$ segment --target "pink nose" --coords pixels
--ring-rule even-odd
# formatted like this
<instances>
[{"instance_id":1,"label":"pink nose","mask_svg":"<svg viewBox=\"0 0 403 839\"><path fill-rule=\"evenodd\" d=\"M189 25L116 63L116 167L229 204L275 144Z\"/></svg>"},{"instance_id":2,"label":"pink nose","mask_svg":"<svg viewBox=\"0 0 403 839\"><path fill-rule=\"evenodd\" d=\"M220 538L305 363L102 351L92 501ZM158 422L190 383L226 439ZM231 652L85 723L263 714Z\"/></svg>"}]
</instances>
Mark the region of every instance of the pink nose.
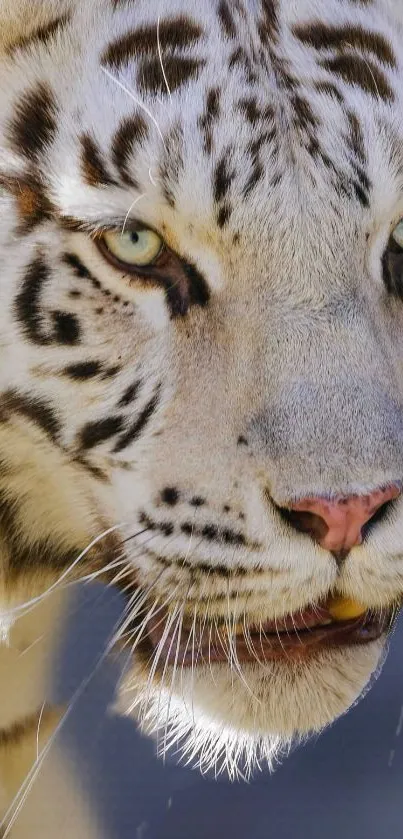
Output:
<instances>
[{"instance_id":1,"label":"pink nose","mask_svg":"<svg viewBox=\"0 0 403 839\"><path fill-rule=\"evenodd\" d=\"M330 501L321 497L306 498L291 506L289 516L291 522L297 530L309 533L320 546L334 553L346 552L363 541L362 530L365 524L369 522L381 506L399 496L400 488L395 484L384 489L380 489L363 496L355 495L340 497Z\"/></svg>"}]
</instances>

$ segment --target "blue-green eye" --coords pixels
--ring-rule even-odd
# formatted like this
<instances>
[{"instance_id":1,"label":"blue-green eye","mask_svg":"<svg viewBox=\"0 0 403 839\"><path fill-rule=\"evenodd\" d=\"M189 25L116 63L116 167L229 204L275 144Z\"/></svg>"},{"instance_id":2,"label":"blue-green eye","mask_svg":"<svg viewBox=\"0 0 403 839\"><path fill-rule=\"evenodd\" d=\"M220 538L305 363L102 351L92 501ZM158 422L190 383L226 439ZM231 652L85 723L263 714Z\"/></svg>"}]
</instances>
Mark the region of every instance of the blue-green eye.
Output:
<instances>
[{"instance_id":1,"label":"blue-green eye","mask_svg":"<svg viewBox=\"0 0 403 839\"><path fill-rule=\"evenodd\" d=\"M402 219L395 228L392 233L392 238L395 244L399 246L403 251L403 219Z\"/></svg>"},{"instance_id":2,"label":"blue-green eye","mask_svg":"<svg viewBox=\"0 0 403 839\"><path fill-rule=\"evenodd\" d=\"M152 264L156 259L160 253L163 247L163 241L155 232L149 229L140 229L135 231L127 231L123 233L116 231L109 231L103 234L102 240L107 250L118 262L131 268L140 267L146 267Z\"/></svg>"}]
</instances>

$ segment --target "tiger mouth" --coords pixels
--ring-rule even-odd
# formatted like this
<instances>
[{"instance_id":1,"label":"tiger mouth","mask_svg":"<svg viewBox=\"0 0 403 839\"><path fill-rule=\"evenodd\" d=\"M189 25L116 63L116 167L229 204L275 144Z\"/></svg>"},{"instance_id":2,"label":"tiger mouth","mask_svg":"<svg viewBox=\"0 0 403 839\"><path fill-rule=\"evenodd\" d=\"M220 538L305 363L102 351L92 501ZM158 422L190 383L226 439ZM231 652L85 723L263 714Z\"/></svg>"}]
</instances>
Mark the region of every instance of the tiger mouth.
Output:
<instances>
[{"instance_id":1,"label":"tiger mouth","mask_svg":"<svg viewBox=\"0 0 403 839\"><path fill-rule=\"evenodd\" d=\"M200 627L182 627L180 631L167 631L161 618L148 621L148 636L158 661L158 669L171 665L186 668L216 663L236 664L245 663L263 663L277 660L306 661L321 651L349 646L362 645L378 640L390 632L397 616L397 608L379 611L366 609L359 616L335 620L325 604L286 617L280 620L264 622L258 626L250 625L230 627L226 624L220 627L206 623Z\"/></svg>"}]
</instances>

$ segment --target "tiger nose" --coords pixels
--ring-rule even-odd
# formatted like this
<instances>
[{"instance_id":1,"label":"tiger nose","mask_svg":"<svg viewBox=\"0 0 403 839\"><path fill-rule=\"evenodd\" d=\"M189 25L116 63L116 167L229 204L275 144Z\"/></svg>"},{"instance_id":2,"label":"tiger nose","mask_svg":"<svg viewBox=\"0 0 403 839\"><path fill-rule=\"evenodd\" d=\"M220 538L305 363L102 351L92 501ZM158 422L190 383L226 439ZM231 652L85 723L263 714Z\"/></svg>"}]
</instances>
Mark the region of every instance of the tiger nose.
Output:
<instances>
[{"instance_id":1,"label":"tiger nose","mask_svg":"<svg viewBox=\"0 0 403 839\"><path fill-rule=\"evenodd\" d=\"M380 508L399 496L401 491L397 484L376 490L369 494L361 496L357 495L344 496L331 500L321 497L309 497L291 505L288 511L287 519L296 530L307 533L322 547L334 553L344 555L353 547L361 544L363 540L363 529L373 518Z\"/></svg>"}]
</instances>

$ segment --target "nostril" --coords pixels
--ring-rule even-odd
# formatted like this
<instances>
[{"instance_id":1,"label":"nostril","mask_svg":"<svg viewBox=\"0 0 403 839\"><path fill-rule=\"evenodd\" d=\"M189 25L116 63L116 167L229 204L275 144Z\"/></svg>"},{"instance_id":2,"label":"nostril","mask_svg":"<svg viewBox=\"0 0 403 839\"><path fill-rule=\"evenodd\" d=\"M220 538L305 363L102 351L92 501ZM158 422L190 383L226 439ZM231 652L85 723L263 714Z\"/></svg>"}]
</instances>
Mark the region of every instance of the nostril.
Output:
<instances>
[{"instance_id":1,"label":"nostril","mask_svg":"<svg viewBox=\"0 0 403 839\"><path fill-rule=\"evenodd\" d=\"M401 494L401 484L392 484L363 495L353 494L345 496L328 497L324 496L307 496L299 501L291 503L288 507L277 507L278 512L284 521L295 530L309 535L315 542L338 557L345 556L348 551L361 544L373 528L387 516L394 502Z\"/></svg>"},{"instance_id":2,"label":"nostril","mask_svg":"<svg viewBox=\"0 0 403 839\"><path fill-rule=\"evenodd\" d=\"M316 514L305 511L301 512L290 509L277 507L277 510L284 522L293 527L296 531L308 534L316 541L323 539L326 535L329 528L323 518Z\"/></svg>"},{"instance_id":3,"label":"nostril","mask_svg":"<svg viewBox=\"0 0 403 839\"><path fill-rule=\"evenodd\" d=\"M363 541L368 538L370 532L374 527L385 519L386 519L390 511L394 506L394 501L392 500L386 502L378 508L378 509L374 514L363 526L361 530Z\"/></svg>"}]
</instances>

